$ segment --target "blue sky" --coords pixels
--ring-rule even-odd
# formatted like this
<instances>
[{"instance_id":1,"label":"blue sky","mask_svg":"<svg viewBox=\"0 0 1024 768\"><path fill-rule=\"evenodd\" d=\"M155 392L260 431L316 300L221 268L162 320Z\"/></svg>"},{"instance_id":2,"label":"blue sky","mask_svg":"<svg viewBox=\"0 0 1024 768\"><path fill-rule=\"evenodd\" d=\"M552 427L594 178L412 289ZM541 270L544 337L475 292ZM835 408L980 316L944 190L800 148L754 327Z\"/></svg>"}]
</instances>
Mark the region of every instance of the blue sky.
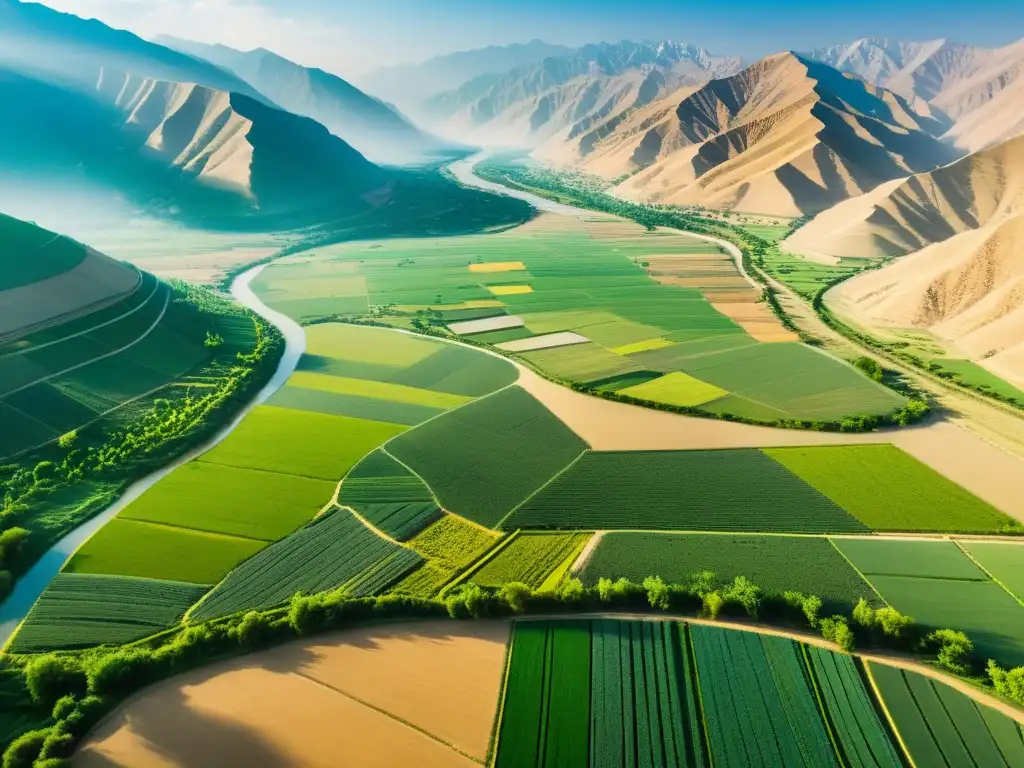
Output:
<instances>
[{"instance_id":1,"label":"blue sky","mask_svg":"<svg viewBox=\"0 0 1024 768\"><path fill-rule=\"evenodd\" d=\"M576 45L604 40L669 38L699 44L716 53L737 54L751 59L784 49L803 50L872 35L918 40L948 37L960 42L990 46L1006 44L1024 35L1024 1L995 0L967 3L944 0L869 0L853 3L791 1L784 3L725 0L713 4L672 0L43 0L48 5L132 30L147 37L164 33L247 48L263 46L305 63L354 77L378 65L420 60L446 52L540 38L549 42Z\"/></svg>"}]
</instances>

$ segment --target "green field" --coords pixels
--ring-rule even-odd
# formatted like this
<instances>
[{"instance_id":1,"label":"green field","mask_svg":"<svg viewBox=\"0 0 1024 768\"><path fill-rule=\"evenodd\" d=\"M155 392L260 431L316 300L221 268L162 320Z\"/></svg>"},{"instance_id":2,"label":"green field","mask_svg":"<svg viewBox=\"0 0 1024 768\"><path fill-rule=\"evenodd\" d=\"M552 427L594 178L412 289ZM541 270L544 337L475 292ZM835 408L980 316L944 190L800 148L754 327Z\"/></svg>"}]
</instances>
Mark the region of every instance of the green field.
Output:
<instances>
[{"instance_id":1,"label":"green field","mask_svg":"<svg viewBox=\"0 0 1024 768\"><path fill-rule=\"evenodd\" d=\"M479 527L451 514L446 514L408 542L408 546L426 559L423 565L393 587L392 591L426 598L435 596L443 586L480 557L498 540L498 534Z\"/></svg>"},{"instance_id":2,"label":"green field","mask_svg":"<svg viewBox=\"0 0 1024 768\"><path fill-rule=\"evenodd\" d=\"M870 580L884 600L923 626L937 628L953 628L964 632L973 642L981 658L993 658L1005 666L1024 665L1024 607L1000 586L990 581L969 581L893 576L870 576Z\"/></svg>"},{"instance_id":3,"label":"green field","mask_svg":"<svg viewBox=\"0 0 1024 768\"><path fill-rule=\"evenodd\" d=\"M906 541L895 539L854 539L834 538L833 543L853 564L860 572L869 575L885 575L945 579L985 581L989 578L953 542L916 540Z\"/></svg>"},{"instance_id":4,"label":"green field","mask_svg":"<svg viewBox=\"0 0 1024 768\"><path fill-rule=\"evenodd\" d=\"M992 532L1018 527L1011 519L958 485L891 445L857 445L820 447L763 449L765 453L786 467L872 529L880 531Z\"/></svg>"},{"instance_id":5,"label":"green field","mask_svg":"<svg viewBox=\"0 0 1024 768\"><path fill-rule=\"evenodd\" d=\"M849 606L862 596L873 602L879 602L874 592L825 538L811 537L609 532L602 536L579 575L587 586L595 585L599 578L626 578L638 583L648 576L660 576L668 583L685 583L693 574L711 570L722 583L730 582L737 576L745 576L770 596L793 590L818 596L827 602Z\"/></svg>"},{"instance_id":6,"label":"green field","mask_svg":"<svg viewBox=\"0 0 1024 768\"><path fill-rule=\"evenodd\" d=\"M387 423L395 425L414 426L442 413L446 409L359 395L342 394L318 389L310 389L289 384L277 391L268 401L267 405L285 409L301 410ZM427 390L412 390L420 393Z\"/></svg>"},{"instance_id":7,"label":"green field","mask_svg":"<svg viewBox=\"0 0 1024 768\"><path fill-rule=\"evenodd\" d=\"M840 750L846 759L846 765L875 766L882 768L902 768L903 763L889 737L851 657L837 654L814 646L804 646L821 702L828 716Z\"/></svg>"},{"instance_id":8,"label":"green field","mask_svg":"<svg viewBox=\"0 0 1024 768\"><path fill-rule=\"evenodd\" d=\"M332 497L336 482L197 461L193 461L175 470L119 513L118 519L142 521L208 532L232 535L269 542L284 536L313 517Z\"/></svg>"},{"instance_id":9,"label":"green field","mask_svg":"<svg viewBox=\"0 0 1024 768\"><path fill-rule=\"evenodd\" d=\"M507 583L516 582L524 583L534 589L540 588L548 577L569 559L577 556L591 536L587 533L565 534L532 534L524 533L517 536L494 557L471 575L470 580L482 586L499 587Z\"/></svg>"},{"instance_id":10,"label":"green field","mask_svg":"<svg viewBox=\"0 0 1024 768\"><path fill-rule=\"evenodd\" d=\"M441 513L429 489L420 479L381 449L367 455L345 478L340 491L340 503L352 508L376 527L397 540L405 540L413 536L439 517Z\"/></svg>"},{"instance_id":11,"label":"green field","mask_svg":"<svg viewBox=\"0 0 1024 768\"><path fill-rule=\"evenodd\" d=\"M878 689L893 727L917 766L981 766L997 768L1013 768L1024 764L1024 741L1017 723L996 710L979 705L971 699L947 685L914 672L868 662L870 673Z\"/></svg>"},{"instance_id":12,"label":"green field","mask_svg":"<svg viewBox=\"0 0 1024 768\"><path fill-rule=\"evenodd\" d=\"M729 392L680 372L672 372L654 380L634 386L618 390L620 394L660 403L691 407L700 405L724 396Z\"/></svg>"},{"instance_id":13,"label":"green field","mask_svg":"<svg viewBox=\"0 0 1024 768\"><path fill-rule=\"evenodd\" d=\"M14 637L9 649L15 653L37 653L107 644L122 644L153 634L177 623L186 610L207 591L210 587L187 583L119 576L61 573L56 576L33 607Z\"/></svg>"},{"instance_id":14,"label":"green field","mask_svg":"<svg viewBox=\"0 0 1024 768\"><path fill-rule=\"evenodd\" d=\"M839 766L822 717L806 683L806 675L797 645L790 640L703 626L690 626L709 740L715 765L734 766L764 765L769 766Z\"/></svg>"},{"instance_id":15,"label":"green field","mask_svg":"<svg viewBox=\"0 0 1024 768\"><path fill-rule=\"evenodd\" d=\"M266 608L286 601L297 593L309 594L342 588L355 597L378 594L412 570L422 560L418 554L379 537L346 510L336 510L326 513L286 538L271 545L232 571L191 614L201 621L242 611Z\"/></svg>"},{"instance_id":16,"label":"green field","mask_svg":"<svg viewBox=\"0 0 1024 768\"><path fill-rule=\"evenodd\" d=\"M81 547L64 567L62 572L120 575L204 584L215 584L232 568L266 546L266 542L249 539L134 521L118 517L108 522Z\"/></svg>"},{"instance_id":17,"label":"green field","mask_svg":"<svg viewBox=\"0 0 1024 768\"><path fill-rule=\"evenodd\" d=\"M809 533L866 531L865 526L776 462L755 449L707 451L683 451L589 452L512 514L502 526L509 528L649 529L796 532Z\"/></svg>"},{"instance_id":18,"label":"green field","mask_svg":"<svg viewBox=\"0 0 1024 768\"><path fill-rule=\"evenodd\" d=\"M302 477L315 478L336 482L367 453L405 429L397 425L270 406L260 406L252 411L224 442L200 458L200 462L236 467L249 468Z\"/></svg>"},{"instance_id":19,"label":"green field","mask_svg":"<svg viewBox=\"0 0 1024 768\"><path fill-rule=\"evenodd\" d=\"M1009 543L962 540L960 544L990 575L1024 603L1024 549L1015 544Z\"/></svg>"},{"instance_id":20,"label":"green field","mask_svg":"<svg viewBox=\"0 0 1024 768\"><path fill-rule=\"evenodd\" d=\"M448 413L400 436L388 444L388 452L410 467L424 479L444 508L486 526L496 526L509 511L563 469L585 449L585 444L525 390L513 387Z\"/></svg>"}]
</instances>

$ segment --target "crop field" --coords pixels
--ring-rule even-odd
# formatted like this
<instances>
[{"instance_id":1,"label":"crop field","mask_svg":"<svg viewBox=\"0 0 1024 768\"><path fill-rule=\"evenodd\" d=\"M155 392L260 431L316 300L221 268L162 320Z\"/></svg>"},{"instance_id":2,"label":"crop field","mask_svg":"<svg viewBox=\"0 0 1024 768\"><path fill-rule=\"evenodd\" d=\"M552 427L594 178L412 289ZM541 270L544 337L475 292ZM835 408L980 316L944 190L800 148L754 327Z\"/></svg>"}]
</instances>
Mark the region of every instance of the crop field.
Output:
<instances>
[{"instance_id":1,"label":"crop field","mask_svg":"<svg viewBox=\"0 0 1024 768\"><path fill-rule=\"evenodd\" d=\"M455 407L469 401L469 397L387 382L320 374L304 371L296 371L289 379L289 385L343 395L357 396L442 410Z\"/></svg>"},{"instance_id":2,"label":"crop field","mask_svg":"<svg viewBox=\"0 0 1024 768\"><path fill-rule=\"evenodd\" d=\"M516 582L524 583L534 589L540 588L548 577L569 559L577 556L591 536L586 533L570 534L520 534L470 577L471 581L482 586L499 587L507 583Z\"/></svg>"},{"instance_id":3,"label":"crop field","mask_svg":"<svg viewBox=\"0 0 1024 768\"><path fill-rule=\"evenodd\" d=\"M366 596L381 593L422 561L418 554L379 537L346 510L334 510L324 514L286 538L271 545L232 571L207 597L192 614L198 619L205 620L244 611L269 607L286 601L298 592L309 594L344 587L352 596Z\"/></svg>"},{"instance_id":4,"label":"crop field","mask_svg":"<svg viewBox=\"0 0 1024 768\"><path fill-rule=\"evenodd\" d=\"M780 465L755 449L706 451L685 451L589 452L510 515L503 528L662 529L677 530L764 531L799 533L864 532L867 527Z\"/></svg>"},{"instance_id":5,"label":"crop field","mask_svg":"<svg viewBox=\"0 0 1024 768\"><path fill-rule=\"evenodd\" d=\"M392 537L403 541L413 536L439 517L441 513L429 489L420 479L381 449L367 455L345 478L341 486L340 503L354 509L376 527Z\"/></svg>"},{"instance_id":6,"label":"crop field","mask_svg":"<svg viewBox=\"0 0 1024 768\"><path fill-rule=\"evenodd\" d=\"M425 598L434 597L444 585L485 553L499 538L498 534L485 530L454 515L445 514L408 542L408 546L425 558L424 564L395 585L391 591Z\"/></svg>"},{"instance_id":7,"label":"crop field","mask_svg":"<svg viewBox=\"0 0 1024 768\"><path fill-rule=\"evenodd\" d=\"M683 406L697 406L727 395L726 391L680 372L673 372L651 381L623 389L618 390L620 394L660 403Z\"/></svg>"},{"instance_id":8,"label":"crop field","mask_svg":"<svg viewBox=\"0 0 1024 768\"><path fill-rule=\"evenodd\" d=\"M798 647L792 640L702 626L690 626L710 745L715 766L742 768L756 764L776 766L839 767L822 716L808 687Z\"/></svg>"},{"instance_id":9,"label":"crop field","mask_svg":"<svg viewBox=\"0 0 1024 768\"><path fill-rule=\"evenodd\" d=\"M500 317L502 313L524 320L527 334L502 332L482 340L494 344L514 342L532 335L574 332L590 339L590 343L519 353L552 376L586 384L641 370L688 374L732 395L711 409L761 419L838 419L852 414L889 412L905 403L904 399L840 361L794 342L761 343L708 301L705 291L722 301L733 300L724 291L744 291L756 297L733 263L716 245L674 232L648 232L629 223L615 223L630 233L612 237L573 218L548 215L541 226L532 222L516 229L485 236L350 243L319 250L307 266L317 276L304 290L325 297L351 293L354 275L363 278L370 305L394 304L401 312L436 307L457 333L483 333L516 321ZM701 352L687 343L715 340L724 335L732 340L716 353ZM277 289L273 267L263 274L264 289ZM296 287L293 272L281 271L281 288ZM488 299L505 305L497 310L472 306ZM464 325L490 317L496 325ZM282 265L277 269L297 271L301 267ZM357 314L355 306L344 305L344 311Z\"/></svg>"},{"instance_id":10,"label":"crop field","mask_svg":"<svg viewBox=\"0 0 1024 768\"><path fill-rule=\"evenodd\" d=\"M280 408L334 415L404 426L414 426L442 413L446 409L367 396L344 394L295 386L289 383L268 399L266 405Z\"/></svg>"},{"instance_id":11,"label":"crop field","mask_svg":"<svg viewBox=\"0 0 1024 768\"><path fill-rule=\"evenodd\" d=\"M207 591L208 587L195 584L121 576L63 573L57 575L35 604L16 634L9 649L16 653L37 653L107 644L122 644L153 634L175 624L190 606Z\"/></svg>"},{"instance_id":12,"label":"crop field","mask_svg":"<svg viewBox=\"0 0 1024 768\"><path fill-rule=\"evenodd\" d=\"M266 542L249 539L134 521L118 517L108 522L79 549L64 567L63 572L119 575L202 584L215 584L233 567L266 546Z\"/></svg>"},{"instance_id":13,"label":"crop field","mask_svg":"<svg viewBox=\"0 0 1024 768\"><path fill-rule=\"evenodd\" d=\"M834 501L873 530L886 531L992 532L1002 530L1011 524L1011 519L966 490L890 444L798 448L763 449L767 454Z\"/></svg>"},{"instance_id":14,"label":"crop field","mask_svg":"<svg viewBox=\"0 0 1024 768\"><path fill-rule=\"evenodd\" d=\"M954 628L966 633L983 659L993 658L1005 666L1024 665L1024 607L1011 595L996 583L989 581L971 581L894 576L868 576L883 599L903 613L912 617L921 625L934 628Z\"/></svg>"},{"instance_id":15,"label":"crop field","mask_svg":"<svg viewBox=\"0 0 1024 768\"><path fill-rule=\"evenodd\" d=\"M903 764L882 723L851 657L830 652L814 646L806 646L805 651L808 657L820 700L830 720L835 737L848 765L875 766L882 768L900 768Z\"/></svg>"},{"instance_id":16,"label":"crop field","mask_svg":"<svg viewBox=\"0 0 1024 768\"><path fill-rule=\"evenodd\" d=\"M1013 768L1024 764L1024 741L1017 723L996 710L981 706L946 684L907 670L866 662L893 728L917 766L981 766L997 768Z\"/></svg>"},{"instance_id":17,"label":"crop field","mask_svg":"<svg viewBox=\"0 0 1024 768\"><path fill-rule=\"evenodd\" d=\"M400 436L388 444L388 451L423 478L444 508L488 527L496 526L510 510L549 480L582 453L586 445L532 396L518 387L512 387L448 413Z\"/></svg>"},{"instance_id":18,"label":"crop field","mask_svg":"<svg viewBox=\"0 0 1024 768\"><path fill-rule=\"evenodd\" d=\"M952 541L931 541L919 540L903 541L896 539L854 539L834 538L833 543L853 564L860 572L869 575L882 575L945 579L988 581L988 576L980 569Z\"/></svg>"},{"instance_id":19,"label":"crop field","mask_svg":"<svg viewBox=\"0 0 1024 768\"><path fill-rule=\"evenodd\" d=\"M780 595L788 589L816 595L829 603L848 605L863 597L874 603L880 602L872 589L825 538L811 537L705 534L638 533L613 531L604 534L591 553L579 576L586 585L592 586L601 578L626 578L639 583L647 576L660 576L668 583L681 583L697 572L712 571L720 582L730 582L737 576L746 576L767 594Z\"/></svg>"},{"instance_id":20,"label":"crop field","mask_svg":"<svg viewBox=\"0 0 1024 768\"><path fill-rule=\"evenodd\" d=\"M198 459L201 463L260 470L303 478L311 478L336 482L367 453L406 429L398 425L264 405L254 409L225 441Z\"/></svg>"},{"instance_id":21,"label":"crop field","mask_svg":"<svg viewBox=\"0 0 1024 768\"><path fill-rule=\"evenodd\" d=\"M985 542L973 540L963 540L959 544L997 581L1020 600L1024 602L1024 550L1016 544L996 542Z\"/></svg>"},{"instance_id":22,"label":"crop field","mask_svg":"<svg viewBox=\"0 0 1024 768\"><path fill-rule=\"evenodd\" d=\"M177 469L132 503L119 514L119 519L141 521L195 530L250 538L265 542L274 541L311 519L332 497L336 482L210 463L196 460Z\"/></svg>"}]
</instances>

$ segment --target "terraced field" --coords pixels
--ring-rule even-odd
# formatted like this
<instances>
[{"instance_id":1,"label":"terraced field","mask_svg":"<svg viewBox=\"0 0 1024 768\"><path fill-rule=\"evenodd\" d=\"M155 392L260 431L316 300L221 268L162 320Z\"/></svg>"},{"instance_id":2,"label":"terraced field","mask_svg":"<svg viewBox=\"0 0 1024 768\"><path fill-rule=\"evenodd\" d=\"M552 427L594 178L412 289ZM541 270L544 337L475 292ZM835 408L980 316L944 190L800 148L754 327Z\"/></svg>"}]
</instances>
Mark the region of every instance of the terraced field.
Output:
<instances>
[{"instance_id":1,"label":"terraced field","mask_svg":"<svg viewBox=\"0 0 1024 768\"><path fill-rule=\"evenodd\" d=\"M548 215L508 232L485 236L340 244L282 261L266 270L260 279L268 302L286 312L297 308L352 317L364 316L374 307L389 307L399 314L378 318L404 328L414 311L435 309L456 332L476 341L502 345L554 377L599 388L608 379L633 374L669 377L629 395L654 402L693 407L765 421L793 419L834 420L853 414L885 414L903 405L905 400L842 362L798 343L758 301L758 294L716 244L665 230L651 232L625 221L595 221Z\"/></svg>"}]
</instances>

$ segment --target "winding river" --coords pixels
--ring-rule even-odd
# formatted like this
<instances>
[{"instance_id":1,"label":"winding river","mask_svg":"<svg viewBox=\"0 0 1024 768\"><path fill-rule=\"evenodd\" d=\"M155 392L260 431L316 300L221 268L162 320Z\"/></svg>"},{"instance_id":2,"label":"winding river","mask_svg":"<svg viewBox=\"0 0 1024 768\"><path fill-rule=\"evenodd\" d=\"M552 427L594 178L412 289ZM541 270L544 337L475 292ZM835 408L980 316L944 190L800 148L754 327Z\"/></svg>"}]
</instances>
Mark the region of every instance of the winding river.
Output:
<instances>
[{"instance_id":1,"label":"winding river","mask_svg":"<svg viewBox=\"0 0 1024 768\"><path fill-rule=\"evenodd\" d=\"M169 473L213 448L227 437L252 409L266 400L283 385L296 367L306 345L305 331L294 320L265 306L251 289L251 283L266 265L259 265L241 274L232 283L230 293L239 303L260 315L279 329L286 340L285 351L273 376L249 403L224 427L204 443L165 466L130 485L116 502L72 531L51 547L17 583L13 592L0 606L0 644L5 643L70 556L87 540L125 507Z\"/></svg>"}]
</instances>

